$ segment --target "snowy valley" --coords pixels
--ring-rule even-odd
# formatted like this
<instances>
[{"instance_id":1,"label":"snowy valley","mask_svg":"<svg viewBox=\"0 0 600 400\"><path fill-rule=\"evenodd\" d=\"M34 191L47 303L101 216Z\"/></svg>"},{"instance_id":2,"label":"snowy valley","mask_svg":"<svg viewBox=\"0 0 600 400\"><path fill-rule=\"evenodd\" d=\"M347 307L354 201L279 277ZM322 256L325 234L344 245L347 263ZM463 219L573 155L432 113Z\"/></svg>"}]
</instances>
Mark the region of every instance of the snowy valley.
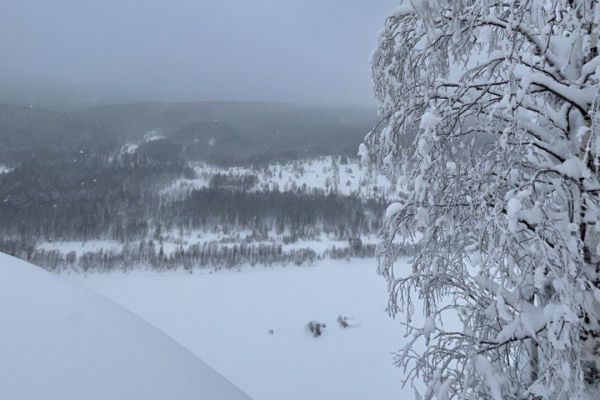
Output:
<instances>
[{"instance_id":1,"label":"snowy valley","mask_svg":"<svg viewBox=\"0 0 600 400\"><path fill-rule=\"evenodd\" d=\"M0 400L320 400L600 400L600 0L380 0L193 1L73 0L37 1L3 0L0 9L0 396Z\"/></svg>"},{"instance_id":2,"label":"snowy valley","mask_svg":"<svg viewBox=\"0 0 600 400\"><path fill-rule=\"evenodd\" d=\"M355 159L329 156L312 159L273 163L257 167L225 167L203 163L191 163L192 175L166 180L151 188L165 204L184 201L199 191L220 191L230 197L260 195L286 196L276 214L263 214L261 227L253 225L254 219L224 220L179 228L154 225L147 236L131 237L123 242L114 237L83 240L39 240L32 246L20 250L16 241L5 240L5 249L58 274L62 278L95 291L138 315L203 360L254 399L277 399L330 398L363 399L373 395L382 400L396 398L401 388L401 375L393 365L393 347L404 330L386 311L385 283L376 273L379 222L386 205L395 197L394 186L384 177L375 174ZM321 207L326 200L343 209L335 224L296 207ZM353 221L352 207L344 208L344 204L371 205L372 219ZM317 337L306 328L311 321L322 325ZM295 226L286 221L293 212L299 213ZM398 243L398 249L410 253L410 245ZM244 197L241 207L246 208L253 197ZM88 185L94 185L93 179L86 179Z\"/></svg>"},{"instance_id":3,"label":"snowy valley","mask_svg":"<svg viewBox=\"0 0 600 400\"><path fill-rule=\"evenodd\" d=\"M404 328L388 315L384 281L377 274L377 250L385 208L397 198L396 184L352 155L338 154L233 164L193 160L168 138L152 130L135 142L125 143L105 153L89 147L58 158L31 159L1 167L0 180L0 218L7 223L0 225L0 251L19 257L58 275L52 279L39 271L47 286L64 285L66 300L80 303L76 311L64 310L57 300L48 301L49 320L46 335L50 335L66 321L85 323L96 314L114 314L88 305L86 299L71 299L69 293L86 287L142 318L222 375L247 395L258 400L320 398L364 399L373 396L382 400L395 398L401 388L401 375L394 366L394 345ZM127 398L186 398L188 390L203 394L192 385L174 397L163 393L182 383L167 381L150 386L140 379L133 382ZM28 393L18 384L11 386L11 395L39 398L44 389L70 399L85 389L78 383L71 386L58 377L51 378L57 385ZM120 334L129 325L106 320L107 329L98 329L95 348L107 350L106 368L120 362L113 354L116 344L104 344L104 335ZM100 356L80 356L80 347L71 348L57 374L73 375L70 369ZM3 281L20 295L18 302L32 295L25 289L34 278L16 273ZM34 268L3 254L0 260L5 274L17 268ZM10 318L12 330L3 332L0 340L14 343L21 321ZM44 357L33 350L26 362L55 362L53 352ZM145 358L122 353L134 365L158 358L153 349ZM127 390L117 384L110 393L94 388L96 395L117 398ZM67 325L69 338L51 340L60 348L81 333ZM408 243L396 242L398 253L409 255L415 249ZM14 364L20 350L2 349L4 358ZM212 148L221 139L210 136L204 144ZM187 360L172 371L176 375L192 361ZM8 381L15 372L6 370L0 381ZM180 379L199 373L191 367ZM54 317L52 306L67 314ZM115 367L115 372L128 376L128 370ZM199 398L228 399L225 394ZM36 323L42 318L26 310ZM13 292L5 290L6 306ZM3 316L8 318L12 312L5 306ZM138 347L151 346L140 338ZM46 300L32 296L32 304ZM18 371L18 379L24 379L25 370ZM206 386L201 378L195 385Z\"/></svg>"}]
</instances>

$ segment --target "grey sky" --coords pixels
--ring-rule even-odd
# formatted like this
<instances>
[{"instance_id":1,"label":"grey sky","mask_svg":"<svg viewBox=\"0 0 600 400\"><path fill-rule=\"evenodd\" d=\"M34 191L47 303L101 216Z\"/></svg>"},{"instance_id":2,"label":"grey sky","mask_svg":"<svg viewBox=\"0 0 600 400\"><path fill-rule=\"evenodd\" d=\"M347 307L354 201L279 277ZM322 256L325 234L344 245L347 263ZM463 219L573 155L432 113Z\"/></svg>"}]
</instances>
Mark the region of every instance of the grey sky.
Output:
<instances>
[{"instance_id":1,"label":"grey sky","mask_svg":"<svg viewBox=\"0 0 600 400\"><path fill-rule=\"evenodd\" d=\"M373 104L368 59L376 43L376 35L387 15L400 0L186 0L1 0L0 5L0 75L22 80L48 80L56 83L113 90L139 100L245 100L351 104Z\"/></svg>"}]
</instances>

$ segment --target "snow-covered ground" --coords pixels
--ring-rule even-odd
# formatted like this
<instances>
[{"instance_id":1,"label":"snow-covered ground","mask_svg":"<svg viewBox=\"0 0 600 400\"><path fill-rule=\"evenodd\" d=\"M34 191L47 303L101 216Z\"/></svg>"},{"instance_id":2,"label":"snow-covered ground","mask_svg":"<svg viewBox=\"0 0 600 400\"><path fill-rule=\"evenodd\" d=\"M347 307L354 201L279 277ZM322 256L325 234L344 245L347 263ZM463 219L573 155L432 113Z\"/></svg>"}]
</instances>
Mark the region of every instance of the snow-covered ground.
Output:
<instances>
[{"instance_id":1,"label":"snow-covered ground","mask_svg":"<svg viewBox=\"0 0 600 400\"><path fill-rule=\"evenodd\" d=\"M344 165L328 156L319 158L285 163L275 163L262 168L238 167L220 167L199 162L192 165L197 178L189 179L182 178L174 181L161 191L164 195L176 197L182 195L192 190L208 187L212 177L218 174L234 176L241 176L255 175L258 179L256 185L250 190L274 190L287 191L300 189L311 190L324 190L346 195L352 194L367 198L383 196L394 197L394 189L388 179L382 175L371 174L355 160L349 160Z\"/></svg>"},{"instance_id":2,"label":"snow-covered ground","mask_svg":"<svg viewBox=\"0 0 600 400\"><path fill-rule=\"evenodd\" d=\"M44 242L37 243L37 248L49 251L52 250L56 250L67 253L72 251L79 255L80 255L86 252L93 252L101 249L108 250L120 250L123 245L117 241L111 240L95 240L91 241L66 241Z\"/></svg>"},{"instance_id":3,"label":"snow-covered ground","mask_svg":"<svg viewBox=\"0 0 600 400\"><path fill-rule=\"evenodd\" d=\"M116 304L78 285L73 284L20 260L0 253L0 399L21 400L53 399L68 400L94 400L125 399L129 400L202 399L236 400L249 399L242 392L179 344L138 317Z\"/></svg>"},{"instance_id":4,"label":"snow-covered ground","mask_svg":"<svg viewBox=\"0 0 600 400\"><path fill-rule=\"evenodd\" d=\"M145 272L80 275L67 275L69 279L95 290L143 317L204 360L256 400L313 399L375 399L382 400L412 397L411 388L401 389L402 372L393 366L393 352L402 345L404 331L399 322L389 318L385 310L387 302L386 282L376 274L376 260L351 261L322 261L314 267L248 267L238 271L202 271L194 274ZM311 320L325 322L327 326L322 337L313 338L304 326ZM352 326L344 329L336 321L339 315L350 317Z\"/></svg>"}]
</instances>

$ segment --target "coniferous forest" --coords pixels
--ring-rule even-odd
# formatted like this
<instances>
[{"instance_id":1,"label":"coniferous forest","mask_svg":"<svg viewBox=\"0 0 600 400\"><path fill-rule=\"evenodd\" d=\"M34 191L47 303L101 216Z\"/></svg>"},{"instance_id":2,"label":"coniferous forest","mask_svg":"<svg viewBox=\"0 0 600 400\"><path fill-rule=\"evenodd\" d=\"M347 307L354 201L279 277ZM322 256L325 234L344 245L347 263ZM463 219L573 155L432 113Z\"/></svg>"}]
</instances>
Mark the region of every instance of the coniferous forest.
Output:
<instances>
[{"instance_id":1,"label":"coniferous forest","mask_svg":"<svg viewBox=\"0 0 600 400\"><path fill-rule=\"evenodd\" d=\"M190 147L177 140L151 132L136 143L91 145L79 143L35 151L13 163L0 177L0 250L51 270L105 271L140 267L158 269L206 267L229 267L240 265L306 264L320 258L374 257L375 243L362 242L361 237L374 237L380 229L386 201L382 195L363 196L340 190L340 167L348 166L348 157L343 153L324 159L321 174L326 176L325 185L280 185L268 185L260 180L273 175L272 169L283 164L294 162L293 170L296 177L305 173L302 160L278 161L279 155L274 155L269 163L238 160L236 165L245 167L244 173L232 173L227 163L206 177L206 184L170 195L163 190L179 180L193 180L206 173L194 167ZM71 242L112 244L74 251L59 244ZM332 245L316 252L302 241L333 240ZM197 142L192 142L195 153L199 151Z\"/></svg>"}]
</instances>

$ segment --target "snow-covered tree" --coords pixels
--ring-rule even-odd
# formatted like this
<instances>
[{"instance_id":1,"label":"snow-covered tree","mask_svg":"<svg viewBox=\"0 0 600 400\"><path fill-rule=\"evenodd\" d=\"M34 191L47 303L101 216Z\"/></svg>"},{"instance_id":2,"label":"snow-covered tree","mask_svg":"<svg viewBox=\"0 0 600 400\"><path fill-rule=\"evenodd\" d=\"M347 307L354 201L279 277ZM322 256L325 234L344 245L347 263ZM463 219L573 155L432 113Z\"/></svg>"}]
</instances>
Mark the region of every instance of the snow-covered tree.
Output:
<instances>
[{"instance_id":1,"label":"snow-covered tree","mask_svg":"<svg viewBox=\"0 0 600 400\"><path fill-rule=\"evenodd\" d=\"M600 0L405 0L387 20L372 58L372 69L382 123L367 136L360 154L392 175L399 176L400 201L388 207L379 271L389 282L390 312L404 311L410 339L407 347L398 353L397 364L406 369L407 383L422 379L428 386L424 398L453 399L599 399L600 395L600 253L599 239L600 151L598 96L600 65L598 51ZM394 257L394 243L405 238L417 241L419 250L408 269ZM412 323L417 303L425 315L425 325Z\"/></svg>"}]
</instances>

